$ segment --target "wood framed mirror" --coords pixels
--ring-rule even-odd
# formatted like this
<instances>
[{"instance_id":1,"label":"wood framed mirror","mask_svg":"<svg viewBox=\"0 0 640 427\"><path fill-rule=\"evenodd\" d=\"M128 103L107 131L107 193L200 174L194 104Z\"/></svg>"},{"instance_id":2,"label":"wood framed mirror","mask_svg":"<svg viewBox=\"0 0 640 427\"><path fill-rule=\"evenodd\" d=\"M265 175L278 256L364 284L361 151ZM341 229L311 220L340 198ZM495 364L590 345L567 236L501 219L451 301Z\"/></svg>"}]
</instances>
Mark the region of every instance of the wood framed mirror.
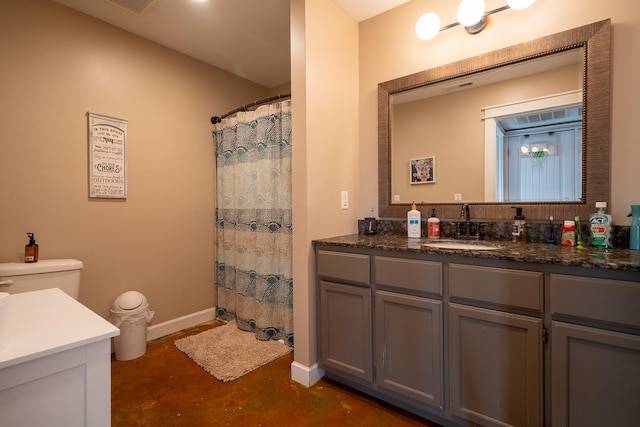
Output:
<instances>
[{"instance_id":1,"label":"wood framed mirror","mask_svg":"<svg viewBox=\"0 0 640 427\"><path fill-rule=\"evenodd\" d=\"M491 220L513 218L512 205L523 206L527 220L547 220L551 215L557 220L573 218L576 214L586 218L593 212L597 201L609 202L610 112L610 65L611 61L610 20L601 21L445 65L378 84L378 145L379 217L392 218L404 217L412 201L393 202L392 184L393 110L391 98L415 89L450 83L457 79L476 76L482 73L522 64L564 52L580 49L583 57L582 116L581 188L579 195L574 201L509 201L505 202L464 200L447 202L440 200L430 201L427 192L424 198L414 199L423 215L429 214L435 207L440 218L455 219L459 217L461 203L467 203L471 206L472 218ZM458 179L466 179L463 166ZM429 139L428 133L423 139Z\"/></svg>"}]
</instances>

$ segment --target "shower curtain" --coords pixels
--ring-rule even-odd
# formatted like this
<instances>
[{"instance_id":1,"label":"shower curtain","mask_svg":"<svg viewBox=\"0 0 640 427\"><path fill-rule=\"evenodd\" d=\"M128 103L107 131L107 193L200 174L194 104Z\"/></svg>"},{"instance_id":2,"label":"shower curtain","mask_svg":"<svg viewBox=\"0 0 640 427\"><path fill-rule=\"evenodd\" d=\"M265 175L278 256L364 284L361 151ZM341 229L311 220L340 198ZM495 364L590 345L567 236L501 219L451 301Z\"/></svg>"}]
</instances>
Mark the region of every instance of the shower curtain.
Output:
<instances>
[{"instance_id":1,"label":"shower curtain","mask_svg":"<svg viewBox=\"0 0 640 427\"><path fill-rule=\"evenodd\" d=\"M235 320L240 329L254 332L259 340L284 340L286 345L293 346L293 316L292 243L291 162L291 100L263 106L253 111L237 113L234 117L225 118L213 131L216 161L216 238L215 251L217 317L226 321Z\"/></svg>"}]
</instances>

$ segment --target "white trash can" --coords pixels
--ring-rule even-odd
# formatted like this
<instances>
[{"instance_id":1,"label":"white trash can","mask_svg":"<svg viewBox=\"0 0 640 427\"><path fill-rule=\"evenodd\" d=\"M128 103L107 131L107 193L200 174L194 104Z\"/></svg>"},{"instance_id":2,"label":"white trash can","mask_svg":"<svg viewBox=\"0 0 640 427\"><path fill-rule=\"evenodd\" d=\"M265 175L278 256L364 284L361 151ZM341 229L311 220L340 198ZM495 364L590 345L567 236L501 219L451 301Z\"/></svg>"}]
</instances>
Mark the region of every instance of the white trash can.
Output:
<instances>
[{"instance_id":1,"label":"white trash can","mask_svg":"<svg viewBox=\"0 0 640 427\"><path fill-rule=\"evenodd\" d=\"M114 338L115 358L121 361L131 360L140 357L146 352L147 344L147 325L155 313L149 310L149 305L147 299L142 293L135 291L127 291L120 295L114 302L111 311L110 321L116 326L120 328L120 335Z\"/></svg>"}]
</instances>

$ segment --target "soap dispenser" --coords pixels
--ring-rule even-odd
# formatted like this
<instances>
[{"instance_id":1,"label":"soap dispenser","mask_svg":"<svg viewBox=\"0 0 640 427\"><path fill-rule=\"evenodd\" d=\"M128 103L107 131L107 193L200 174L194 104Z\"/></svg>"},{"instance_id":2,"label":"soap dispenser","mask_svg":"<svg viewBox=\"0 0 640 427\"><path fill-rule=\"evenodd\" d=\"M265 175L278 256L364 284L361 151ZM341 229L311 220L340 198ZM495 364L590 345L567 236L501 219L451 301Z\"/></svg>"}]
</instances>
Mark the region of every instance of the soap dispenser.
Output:
<instances>
[{"instance_id":1,"label":"soap dispenser","mask_svg":"<svg viewBox=\"0 0 640 427\"><path fill-rule=\"evenodd\" d=\"M522 207L511 207L516 210L516 214L514 217L514 221L512 225L511 232L512 242L526 243L526 223L525 218L522 213Z\"/></svg>"},{"instance_id":2,"label":"soap dispenser","mask_svg":"<svg viewBox=\"0 0 640 427\"><path fill-rule=\"evenodd\" d=\"M28 244L25 247L25 252L24 261L27 263L38 262L39 248L37 244L34 237L34 233L27 233L29 240Z\"/></svg>"},{"instance_id":3,"label":"soap dispenser","mask_svg":"<svg viewBox=\"0 0 640 427\"><path fill-rule=\"evenodd\" d=\"M421 238L421 215L420 211L418 211L414 201L412 205L410 212L409 210L407 216L408 223L407 227L408 231L408 238Z\"/></svg>"},{"instance_id":4,"label":"soap dispenser","mask_svg":"<svg viewBox=\"0 0 640 427\"><path fill-rule=\"evenodd\" d=\"M435 207L432 211L431 217L428 218L427 223L427 237L434 239L440 238L440 219L436 216L436 212Z\"/></svg>"}]
</instances>

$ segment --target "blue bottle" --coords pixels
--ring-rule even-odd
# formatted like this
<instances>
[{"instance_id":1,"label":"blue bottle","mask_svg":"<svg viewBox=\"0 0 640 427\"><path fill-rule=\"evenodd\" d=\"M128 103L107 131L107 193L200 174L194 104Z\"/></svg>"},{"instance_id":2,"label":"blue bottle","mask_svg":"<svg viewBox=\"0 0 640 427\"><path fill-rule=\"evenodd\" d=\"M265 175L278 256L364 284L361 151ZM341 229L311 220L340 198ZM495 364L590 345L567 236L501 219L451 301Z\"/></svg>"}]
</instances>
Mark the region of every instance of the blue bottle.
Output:
<instances>
[{"instance_id":1,"label":"blue bottle","mask_svg":"<svg viewBox=\"0 0 640 427\"><path fill-rule=\"evenodd\" d=\"M630 249L636 250L640 250L640 205L631 205L631 212L626 216L631 216L632 220L630 230Z\"/></svg>"}]
</instances>

